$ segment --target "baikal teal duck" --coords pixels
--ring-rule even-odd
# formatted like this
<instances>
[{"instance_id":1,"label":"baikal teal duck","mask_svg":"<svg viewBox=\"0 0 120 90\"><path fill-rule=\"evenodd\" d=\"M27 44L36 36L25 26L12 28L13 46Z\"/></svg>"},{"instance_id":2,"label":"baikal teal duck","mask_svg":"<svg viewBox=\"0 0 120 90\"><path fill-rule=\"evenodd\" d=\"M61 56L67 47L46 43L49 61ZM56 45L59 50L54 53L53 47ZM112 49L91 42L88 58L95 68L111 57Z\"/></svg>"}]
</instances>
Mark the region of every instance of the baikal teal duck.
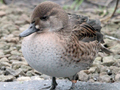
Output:
<instances>
[{"instance_id":1,"label":"baikal teal duck","mask_svg":"<svg viewBox=\"0 0 120 90\"><path fill-rule=\"evenodd\" d=\"M57 86L56 77L65 77L69 78L70 81L72 81L72 85L70 89L74 89L77 78L77 73L81 70L85 70L89 66L90 66L100 50L108 54L112 53L101 44L104 43L103 36L100 31L101 29L100 21L98 20L94 20L90 19L87 17L73 14L67 13L57 4L53 2L47 1L45 1L36 6L31 16L31 22L29 28L21 33L19 37L24 37L23 41L22 42L22 51L23 55L31 67L44 74L48 75L52 77L52 84L50 88L50 90L54 90Z\"/></svg>"}]
</instances>

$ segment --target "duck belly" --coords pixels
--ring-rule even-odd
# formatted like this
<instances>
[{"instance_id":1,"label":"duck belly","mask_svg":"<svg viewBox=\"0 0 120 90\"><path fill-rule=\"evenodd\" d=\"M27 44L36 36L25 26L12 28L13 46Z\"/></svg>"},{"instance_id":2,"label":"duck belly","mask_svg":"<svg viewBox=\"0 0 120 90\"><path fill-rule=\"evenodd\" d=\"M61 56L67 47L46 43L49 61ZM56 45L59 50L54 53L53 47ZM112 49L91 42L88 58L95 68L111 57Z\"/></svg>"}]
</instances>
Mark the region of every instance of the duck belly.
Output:
<instances>
[{"instance_id":1,"label":"duck belly","mask_svg":"<svg viewBox=\"0 0 120 90\"><path fill-rule=\"evenodd\" d=\"M38 71L42 73L50 76L59 77L69 77L74 75L82 69L83 69L83 64L81 63L79 63L79 65L74 62L70 61L72 59L66 60L63 54L64 51L65 53L65 49L58 43L57 42L54 37L48 35L44 35L44 39L42 35L31 35L29 36L24 38L23 42L22 43L22 51L23 55L27 61L29 65Z\"/></svg>"}]
</instances>

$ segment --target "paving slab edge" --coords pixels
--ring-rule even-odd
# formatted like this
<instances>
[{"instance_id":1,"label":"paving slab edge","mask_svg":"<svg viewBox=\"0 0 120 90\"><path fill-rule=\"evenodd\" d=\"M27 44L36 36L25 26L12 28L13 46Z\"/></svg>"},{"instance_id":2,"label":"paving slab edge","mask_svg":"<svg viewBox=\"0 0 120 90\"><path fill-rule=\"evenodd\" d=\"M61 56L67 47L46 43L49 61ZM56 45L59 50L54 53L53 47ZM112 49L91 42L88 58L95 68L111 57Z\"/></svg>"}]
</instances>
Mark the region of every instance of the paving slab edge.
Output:
<instances>
[{"instance_id":1,"label":"paving slab edge","mask_svg":"<svg viewBox=\"0 0 120 90\"><path fill-rule=\"evenodd\" d=\"M10 82L0 82L0 90L42 90L42 88L49 86L51 84L51 80L32 80L28 81L24 81ZM120 83L114 82L116 83L101 83L97 82L97 83L84 82L78 81L76 84L76 86L74 90L120 90ZM70 88L71 84L71 82L67 80L57 80L58 84L57 88L54 90L68 90ZM48 90L50 89L45 89Z\"/></svg>"}]
</instances>

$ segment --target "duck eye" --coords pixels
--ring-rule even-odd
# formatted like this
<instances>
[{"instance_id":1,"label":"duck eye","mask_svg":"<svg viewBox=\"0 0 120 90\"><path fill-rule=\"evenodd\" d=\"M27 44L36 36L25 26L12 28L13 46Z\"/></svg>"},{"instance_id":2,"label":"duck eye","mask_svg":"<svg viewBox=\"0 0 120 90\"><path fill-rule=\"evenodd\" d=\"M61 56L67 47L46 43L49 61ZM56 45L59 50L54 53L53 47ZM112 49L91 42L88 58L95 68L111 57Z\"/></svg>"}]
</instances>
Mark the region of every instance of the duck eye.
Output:
<instances>
[{"instance_id":1,"label":"duck eye","mask_svg":"<svg viewBox=\"0 0 120 90\"><path fill-rule=\"evenodd\" d=\"M48 18L48 16L44 16L40 18L41 20L46 21Z\"/></svg>"}]
</instances>

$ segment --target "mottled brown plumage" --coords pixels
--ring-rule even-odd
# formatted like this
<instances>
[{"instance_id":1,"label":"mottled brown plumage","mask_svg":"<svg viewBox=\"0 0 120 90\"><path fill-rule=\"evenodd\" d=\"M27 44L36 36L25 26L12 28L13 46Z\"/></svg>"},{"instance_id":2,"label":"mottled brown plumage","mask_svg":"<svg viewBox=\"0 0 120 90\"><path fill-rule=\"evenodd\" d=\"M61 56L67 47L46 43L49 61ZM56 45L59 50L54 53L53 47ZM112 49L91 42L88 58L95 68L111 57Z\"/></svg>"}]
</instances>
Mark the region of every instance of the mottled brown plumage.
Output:
<instances>
[{"instance_id":1,"label":"mottled brown plumage","mask_svg":"<svg viewBox=\"0 0 120 90\"><path fill-rule=\"evenodd\" d=\"M85 69L89 66L90 66L93 61L97 55L97 54L100 50L107 51L110 53L107 49L102 46L101 43L103 43L103 36L100 31L101 28L99 20L92 20L86 17L73 14L67 14L58 4L51 2L47 1L40 4L35 8L31 17L31 23L29 28L25 31L20 34L21 37L25 37L22 43L22 51L25 58L32 67L42 73L52 76L53 78L51 90L55 89L57 85L55 77L67 77L74 82L75 82L77 73L81 70Z\"/></svg>"}]
</instances>

